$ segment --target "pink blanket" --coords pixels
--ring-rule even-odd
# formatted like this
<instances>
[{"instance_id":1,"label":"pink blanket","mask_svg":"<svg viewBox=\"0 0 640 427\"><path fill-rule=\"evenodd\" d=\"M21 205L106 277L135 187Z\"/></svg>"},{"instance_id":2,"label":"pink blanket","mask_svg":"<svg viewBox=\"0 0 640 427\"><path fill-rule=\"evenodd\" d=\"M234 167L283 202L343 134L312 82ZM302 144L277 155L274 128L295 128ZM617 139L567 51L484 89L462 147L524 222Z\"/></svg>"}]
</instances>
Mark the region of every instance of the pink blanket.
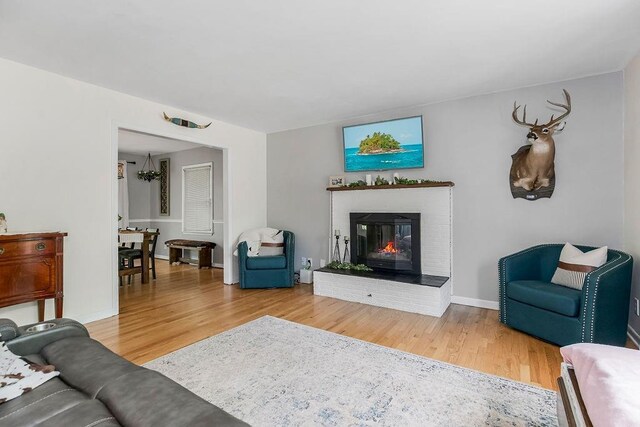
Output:
<instances>
[{"instance_id":1,"label":"pink blanket","mask_svg":"<svg viewBox=\"0 0 640 427\"><path fill-rule=\"evenodd\" d=\"M636 350L612 346L586 343L563 346L560 350L565 362L573 365L580 391L590 418L594 426L640 426L640 351Z\"/></svg>"}]
</instances>

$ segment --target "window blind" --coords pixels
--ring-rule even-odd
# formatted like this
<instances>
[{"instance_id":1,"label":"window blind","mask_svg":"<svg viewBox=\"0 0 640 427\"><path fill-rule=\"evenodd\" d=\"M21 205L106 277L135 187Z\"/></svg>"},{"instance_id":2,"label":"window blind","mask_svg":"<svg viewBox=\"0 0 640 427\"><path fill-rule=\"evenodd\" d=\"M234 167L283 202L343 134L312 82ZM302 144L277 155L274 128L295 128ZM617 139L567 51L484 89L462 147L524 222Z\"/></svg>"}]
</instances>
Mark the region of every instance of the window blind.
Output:
<instances>
[{"instance_id":1,"label":"window blind","mask_svg":"<svg viewBox=\"0 0 640 427\"><path fill-rule=\"evenodd\" d=\"M206 164L183 167L183 233L206 234L213 234L212 171L212 164Z\"/></svg>"}]
</instances>

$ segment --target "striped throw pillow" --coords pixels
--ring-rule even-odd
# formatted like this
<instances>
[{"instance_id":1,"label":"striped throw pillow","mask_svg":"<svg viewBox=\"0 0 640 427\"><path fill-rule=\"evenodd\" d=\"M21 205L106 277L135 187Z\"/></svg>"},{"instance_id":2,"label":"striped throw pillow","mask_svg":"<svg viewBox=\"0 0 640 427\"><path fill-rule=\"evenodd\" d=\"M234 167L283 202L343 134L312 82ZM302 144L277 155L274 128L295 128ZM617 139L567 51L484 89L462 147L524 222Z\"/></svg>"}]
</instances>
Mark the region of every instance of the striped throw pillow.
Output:
<instances>
[{"instance_id":1,"label":"striped throw pillow","mask_svg":"<svg viewBox=\"0 0 640 427\"><path fill-rule=\"evenodd\" d=\"M560 285L580 290L582 289L586 275L590 272L606 263L608 247L604 247L598 248L585 253L569 243L566 243L562 249L557 268L551 282Z\"/></svg>"}]
</instances>

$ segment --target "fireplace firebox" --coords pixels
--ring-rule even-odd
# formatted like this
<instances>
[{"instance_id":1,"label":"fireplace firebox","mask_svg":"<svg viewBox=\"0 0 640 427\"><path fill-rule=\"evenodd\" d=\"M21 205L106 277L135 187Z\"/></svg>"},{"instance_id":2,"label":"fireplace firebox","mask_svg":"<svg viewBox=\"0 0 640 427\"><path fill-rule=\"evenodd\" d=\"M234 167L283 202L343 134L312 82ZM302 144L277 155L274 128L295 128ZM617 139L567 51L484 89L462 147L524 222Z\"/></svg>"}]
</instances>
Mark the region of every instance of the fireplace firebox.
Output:
<instances>
[{"instance_id":1,"label":"fireplace firebox","mask_svg":"<svg viewBox=\"0 0 640 427\"><path fill-rule=\"evenodd\" d=\"M377 271L384 272L421 275L420 213L350 213L351 243L351 263L364 264Z\"/></svg>"}]
</instances>

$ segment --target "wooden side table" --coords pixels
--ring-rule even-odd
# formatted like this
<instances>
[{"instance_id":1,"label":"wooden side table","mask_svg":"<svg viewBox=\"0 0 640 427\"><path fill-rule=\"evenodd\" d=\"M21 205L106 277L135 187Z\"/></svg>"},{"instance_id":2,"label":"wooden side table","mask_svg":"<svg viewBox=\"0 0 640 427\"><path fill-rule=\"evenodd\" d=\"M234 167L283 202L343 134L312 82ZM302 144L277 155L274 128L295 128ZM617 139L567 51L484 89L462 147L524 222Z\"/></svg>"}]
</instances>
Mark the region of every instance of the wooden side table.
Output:
<instances>
[{"instance_id":1,"label":"wooden side table","mask_svg":"<svg viewBox=\"0 0 640 427\"><path fill-rule=\"evenodd\" d=\"M38 317L40 322L44 320L45 299L55 298L55 317L60 319L63 315L63 240L67 233L61 232L43 232L41 233L20 233L0 234L0 307L8 306L33 301L38 301Z\"/></svg>"}]
</instances>

